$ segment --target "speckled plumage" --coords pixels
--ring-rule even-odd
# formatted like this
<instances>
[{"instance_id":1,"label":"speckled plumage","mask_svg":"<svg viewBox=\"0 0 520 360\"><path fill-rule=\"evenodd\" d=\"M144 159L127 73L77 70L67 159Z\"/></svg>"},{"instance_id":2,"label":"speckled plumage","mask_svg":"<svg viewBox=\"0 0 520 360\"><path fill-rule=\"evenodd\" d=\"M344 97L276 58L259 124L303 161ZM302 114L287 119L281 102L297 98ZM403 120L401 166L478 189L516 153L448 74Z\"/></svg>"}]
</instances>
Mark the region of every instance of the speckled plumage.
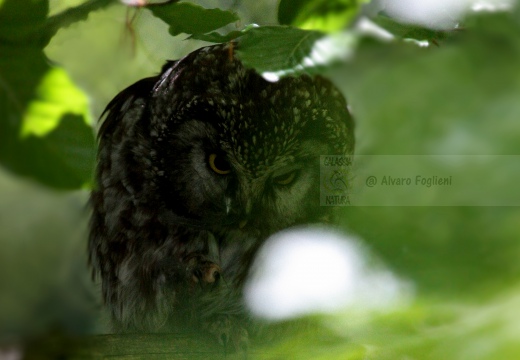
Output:
<instances>
[{"instance_id":1,"label":"speckled plumage","mask_svg":"<svg viewBox=\"0 0 520 360\"><path fill-rule=\"evenodd\" d=\"M351 154L354 146L353 125L343 97L330 82L322 78L305 76L285 78L275 83L268 82L252 70L244 68L225 44L197 50L180 60L167 63L158 76L141 80L118 94L107 107L107 116L100 130L97 188L92 192L91 202L93 207L89 245L90 258L95 273L101 276L103 298L110 310L115 329L121 331L163 331L181 326L200 326L215 333L214 324L232 318L238 321L244 313L241 298L241 289L257 248L269 234L293 225L319 221L328 215L330 208L319 206L319 155ZM224 175L213 172L208 165L208 154L215 154L229 165L230 173ZM282 184L276 179L294 176L290 184Z\"/></svg>"}]
</instances>

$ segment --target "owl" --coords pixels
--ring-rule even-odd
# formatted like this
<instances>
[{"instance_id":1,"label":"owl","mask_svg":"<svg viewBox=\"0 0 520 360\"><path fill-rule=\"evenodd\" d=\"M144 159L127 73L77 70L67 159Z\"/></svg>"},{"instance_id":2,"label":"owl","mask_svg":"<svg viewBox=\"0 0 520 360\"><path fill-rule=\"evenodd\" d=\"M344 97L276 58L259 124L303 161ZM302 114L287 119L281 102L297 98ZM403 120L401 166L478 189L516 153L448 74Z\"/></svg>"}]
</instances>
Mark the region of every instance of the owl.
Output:
<instances>
[{"instance_id":1,"label":"owl","mask_svg":"<svg viewBox=\"0 0 520 360\"><path fill-rule=\"evenodd\" d=\"M327 221L331 207L320 206L320 155L344 155L352 153L354 146L353 123L344 98L331 82L321 77L300 76L283 78L276 82L269 82L253 70L246 68L233 52L240 43L202 47L179 60L167 62L159 75L141 80L119 93L107 106L105 120L100 128L96 185L91 195L92 212L89 241L89 256L94 275L100 278L103 299L110 313L115 331L163 332L189 328L214 333L222 344L247 337L248 316L242 298L242 289L257 251L267 237L290 226Z\"/></svg>"}]
</instances>

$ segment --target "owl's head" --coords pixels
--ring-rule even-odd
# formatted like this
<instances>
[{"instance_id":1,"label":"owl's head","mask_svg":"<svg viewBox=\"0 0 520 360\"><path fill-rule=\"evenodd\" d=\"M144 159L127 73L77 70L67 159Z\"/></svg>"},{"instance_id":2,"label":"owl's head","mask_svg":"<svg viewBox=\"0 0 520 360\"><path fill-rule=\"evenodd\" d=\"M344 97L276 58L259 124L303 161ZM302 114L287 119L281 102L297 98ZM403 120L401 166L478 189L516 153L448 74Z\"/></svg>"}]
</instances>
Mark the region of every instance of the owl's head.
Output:
<instances>
[{"instance_id":1,"label":"owl's head","mask_svg":"<svg viewBox=\"0 0 520 360\"><path fill-rule=\"evenodd\" d=\"M203 224L213 230L234 228L253 233L271 233L294 224L317 221L327 210L319 204L320 182L320 155L351 155L354 146L353 123L343 96L327 79L308 76L288 77L273 83L265 80L253 70L246 69L225 44L201 49L176 62L169 62L158 77L148 81L151 91L149 97L140 108L140 118L136 134L148 143L139 153L148 154L138 168L147 167L145 181L152 185L141 189L141 196L155 199L160 207L194 224Z\"/></svg>"}]
</instances>

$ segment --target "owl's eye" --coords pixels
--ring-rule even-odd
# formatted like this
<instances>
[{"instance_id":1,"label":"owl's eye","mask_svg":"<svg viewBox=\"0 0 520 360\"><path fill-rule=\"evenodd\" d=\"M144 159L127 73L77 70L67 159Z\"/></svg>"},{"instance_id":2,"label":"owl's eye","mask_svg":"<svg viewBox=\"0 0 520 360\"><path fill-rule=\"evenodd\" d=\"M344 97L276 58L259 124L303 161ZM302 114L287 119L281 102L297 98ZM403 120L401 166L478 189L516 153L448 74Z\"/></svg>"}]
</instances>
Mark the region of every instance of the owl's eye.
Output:
<instances>
[{"instance_id":1,"label":"owl's eye","mask_svg":"<svg viewBox=\"0 0 520 360\"><path fill-rule=\"evenodd\" d=\"M220 155L213 153L211 154L210 154L208 159L209 165L212 170L218 174L223 175L225 175L231 172L231 168L229 164L225 159L223 155Z\"/></svg>"},{"instance_id":2,"label":"owl's eye","mask_svg":"<svg viewBox=\"0 0 520 360\"><path fill-rule=\"evenodd\" d=\"M294 182L298 174L298 170L294 170L296 171L291 171L287 173L277 176L273 178L273 182L278 185L286 186L289 185Z\"/></svg>"}]
</instances>

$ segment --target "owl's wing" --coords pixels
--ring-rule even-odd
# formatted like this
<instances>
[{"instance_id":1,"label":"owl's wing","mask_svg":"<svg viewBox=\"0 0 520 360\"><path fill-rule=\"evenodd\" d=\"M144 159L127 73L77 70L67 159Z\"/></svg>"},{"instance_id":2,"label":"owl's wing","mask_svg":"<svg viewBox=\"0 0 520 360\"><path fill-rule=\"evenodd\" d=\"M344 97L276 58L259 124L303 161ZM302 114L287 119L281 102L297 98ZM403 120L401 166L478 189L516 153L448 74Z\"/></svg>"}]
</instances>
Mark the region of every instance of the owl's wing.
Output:
<instances>
[{"instance_id":1,"label":"owl's wing","mask_svg":"<svg viewBox=\"0 0 520 360\"><path fill-rule=\"evenodd\" d=\"M98 132L98 137L101 137L103 134L112 133L114 129L113 128L126 116L128 116L127 112L136 106L141 108L147 101L157 83L164 72L173 67L178 63L178 60L168 60L163 66L159 75L140 80L123 90L112 99L106 107L100 118L104 120Z\"/></svg>"},{"instance_id":2,"label":"owl's wing","mask_svg":"<svg viewBox=\"0 0 520 360\"><path fill-rule=\"evenodd\" d=\"M104 120L98 132L99 145L98 152L98 164L96 174L98 187L92 190L90 202L93 210L90 225L89 260L93 267L93 278L97 270L103 272L102 259L112 259L113 264L118 262L111 257L118 256L118 252L110 252L101 245L108 242L114 235L114 229L107 225L106 218L108 212L112 211L119 206L118 212L130 203L124 199L131 199L131 188L128 183L129 177L127 173L129 167L126 162L128 151L122 144L135 136L135 126L142 117L154 85L159 77L152 77L140 80L122 91L109 103L101 116ZM104 273L102 277L109 276Z\"/></svg>"},{"instance_id":3,"label":"owl's wing","mask_svg":"<svg viewBox=\"0 0 520 360\"><path fill-rule=\"evenodd\" d=\"M121 125L120 122L132 115L140 115L150 95L153 88L159 77L155 77L145 78L133 84L120 92L117 96L112 99L103 112L100 119L104 119L102 124L98 132L98 138L100 138L104 135L113 133L116 127ZM134 121L137 119L129 119L128 120Z\"/></svg>"}]
</instances>

